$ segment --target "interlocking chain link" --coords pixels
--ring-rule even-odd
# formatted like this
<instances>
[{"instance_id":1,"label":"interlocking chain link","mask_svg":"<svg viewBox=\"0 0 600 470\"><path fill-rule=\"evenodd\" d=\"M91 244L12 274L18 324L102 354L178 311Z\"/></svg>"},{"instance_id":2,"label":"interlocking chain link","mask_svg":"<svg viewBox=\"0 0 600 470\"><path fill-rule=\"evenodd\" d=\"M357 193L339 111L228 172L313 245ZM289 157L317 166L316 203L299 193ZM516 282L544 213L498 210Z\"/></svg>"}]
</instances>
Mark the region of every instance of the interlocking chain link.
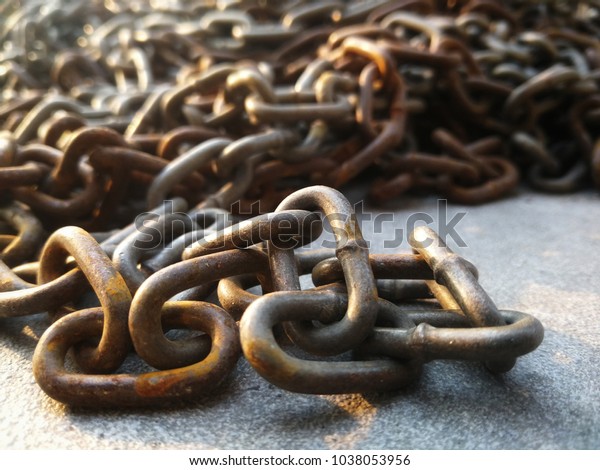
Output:
<instances>
[{"instance_id":1,"label":"interlocking chain link","mask_svg":"<svg viewBox=\"0 0 600 470\"><path fill-rule=\"evenodd\" d=\"M440 358L481 361L494 373L507 372L518 357L535 349L544 336L540 323L527 314L498 309L478 283L477 268L448 249L437 235L420 227L410 236L414 253L369 254L353 209L340 191L358 179L369 182L368 197L377 205L408 193L432 193L463 204L480 204L510 195L521 181L541 191L570 192L600 182L600 5L594 1L399 0L303 1L202 0L124 1L11 0L0 5L0 316L9 317L49 312L51 324L39 342L33 360L35 379L51 397L74 406L155 406L192 400L218 386L231 373L241 352L263 377L285 389L305 393L346 393L399 388L417 379L426 362ZM336 250L301 250L319 237L325 224L334 230ZM148 372L132 374L120 370L124 359L133 352L149 365ZM311 275L315 288L301 288L301 275ZM289 354L288 340L305 353L301 358ZM74 352L75 369L64 365L68 351ZM246 289L260 284L261 295ZM305 355L332 357L308 360Z\"/></svg>"}]
</instances>

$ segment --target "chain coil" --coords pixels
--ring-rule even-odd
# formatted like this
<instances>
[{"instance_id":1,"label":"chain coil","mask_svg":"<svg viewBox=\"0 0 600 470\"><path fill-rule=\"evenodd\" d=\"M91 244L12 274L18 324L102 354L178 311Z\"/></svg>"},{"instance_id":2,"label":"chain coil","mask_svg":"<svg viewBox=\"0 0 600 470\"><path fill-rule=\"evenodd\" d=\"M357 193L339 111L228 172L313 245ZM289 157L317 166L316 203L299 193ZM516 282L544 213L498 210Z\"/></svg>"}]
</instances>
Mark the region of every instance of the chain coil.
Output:
<instances>
[{"instance_id":1,"label":"chain coil","mask_svg":"<svg viewBox=\"0 0 600 470\"><path fill-rule=\"evenodd\" d=\"M374 205L397 200L405 193L434 194L462 204L480 204L511 195L522 182L540 191L564 193L600 183L600 8L596 1L579 0L571 7L561 1L489 0L209 1L12 1L0 5L0 317L14 317L49 312L51 324L39 341L33 359L34 376L47 395L73 406L159 406L195 400L228 379L241 353L260 375L281 388L302 393L349 393L396 389L414 382L429 361L444 359L483 362L492 373L508 372L518 357L534 350L544 338L541 323L524 313L498 309L479 284L477 268L448 248L437 234L420 226L409 239L415 253L370 254L352 206L341 191L357 180L367 181L366 194ZM124 359L133 353L146 363L149 371L136 375L122 371ZM330 226L335 239L335 250L307 249ZM74 369L64 363L70 350L74 352ZM301 275L312 278L313 286L303 287ZM290 343L303 354L291 355ZM262 293L245 290L259 284Z\"/></svg>"}]
</instances>

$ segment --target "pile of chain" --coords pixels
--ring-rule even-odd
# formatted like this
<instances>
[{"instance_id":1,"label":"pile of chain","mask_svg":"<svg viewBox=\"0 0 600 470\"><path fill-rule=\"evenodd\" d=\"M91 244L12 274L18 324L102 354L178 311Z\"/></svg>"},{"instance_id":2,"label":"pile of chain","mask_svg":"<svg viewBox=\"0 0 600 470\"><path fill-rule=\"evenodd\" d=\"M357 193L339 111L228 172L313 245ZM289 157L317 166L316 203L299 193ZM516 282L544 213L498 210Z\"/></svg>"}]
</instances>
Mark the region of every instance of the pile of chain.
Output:
<instances>
[{"instance_id":1,"label":"pile of chain","mask_svg":"<svg viewBox=\"0 0 600 470\"><path fill-rule=\"evenodd\" d=\"M73 405L156 405L191 400L219 385L232 370L241 352L263 377L287 390L308 393L345 393L399 388L417 379L424 363L439 358L483 361L492 372L509 371L517 357L536 348L544 336L541 324L527 314L498 310L478 284L476 268L447 249L437 235L421 227L411 237L414 254L369 255L349 202L336 190L359 178L370 182L369 197L378 204L407 192L433 193L461 203L483 203L511 194L522 174L531 187L565 193L600 181L600 6L598 2L457 0L341 1L48 1L4 2L0 7L0 87L0 230L0 316L9 317L49 312L53 323L39 341L33 360L36 380L50 396ZM296 249L318 238L323 222L318 212L324 213L336 236L336 251ZM157 371L140 374L115 373L132 350ZM231 227L225 223L231 213L255 216ZM168 330L198 330L202 335L176 339ZM300 290L299 275L311 274L315 289ZM293 358L281 346L288 338L301 353ZM259 282L264 294L258 297L244 289ZM325 361L301 359L305 354L331 357ZM426 308L415 309L409 301L425 299ZM76 362L64 364L70 349Z\"/></svg>"}]
</instances>

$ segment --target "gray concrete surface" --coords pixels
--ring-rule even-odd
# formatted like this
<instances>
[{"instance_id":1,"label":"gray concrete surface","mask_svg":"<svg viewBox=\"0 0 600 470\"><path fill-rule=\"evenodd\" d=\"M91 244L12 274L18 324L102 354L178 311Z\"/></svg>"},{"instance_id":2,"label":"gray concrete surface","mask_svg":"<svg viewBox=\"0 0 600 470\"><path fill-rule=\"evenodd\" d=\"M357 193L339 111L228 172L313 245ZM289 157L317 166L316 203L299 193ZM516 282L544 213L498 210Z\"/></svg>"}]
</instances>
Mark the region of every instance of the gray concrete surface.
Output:
<instances>
[{"instance_id":1,"label":"gray concrete surface","mask_svg":"<svg viewBox=\"0 0 600 470\"><path fill-rule=\"evenodd\" d=\"M332 396L304 396L281 391L265 382L242 359L230 381L215 395L185 409L141 411L74 411L46 397L33 380L30 363L37 337L47 325L45 315L20 319L0 319L0 448L125 449L216 449L383 449L442 448L447 449L600 448L600 281L600 195L591 192L559 197L522 192L517 197L479 207L449 206L450 214L465 210L467 214L455 228L468 246L455 250L479 266L481 283L500 307L533 313L546 327L545 339L539 349L519 360L515 369L501 377L490 375L478 364L450 362L429 363L421 380L407 390L383 394ZM396 214L395 225L385 224L387 235L373 235L373 223L364 223L364 235L373 242L372 252L383 252L383 241L392 228L402 228L408 215L422 210L436 217L436 199L406 200Z\"/></svg>"}]
</instances>

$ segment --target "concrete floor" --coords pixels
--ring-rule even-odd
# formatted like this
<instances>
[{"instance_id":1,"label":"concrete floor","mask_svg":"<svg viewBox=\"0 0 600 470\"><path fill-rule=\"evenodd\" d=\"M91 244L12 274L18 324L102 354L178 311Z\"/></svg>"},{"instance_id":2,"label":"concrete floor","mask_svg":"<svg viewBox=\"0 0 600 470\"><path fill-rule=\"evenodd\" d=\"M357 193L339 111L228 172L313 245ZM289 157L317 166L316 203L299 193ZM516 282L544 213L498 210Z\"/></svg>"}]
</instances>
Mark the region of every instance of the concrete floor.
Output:
<instances>
[{"instance_id":1,"label":"concrete floor","mask_svg":"<svg viewBox=\"0 0 600 470\"><path fill-rule=\"evenodd\" d=\"M449 213L467 212L455 228L468 247L455 249L479 268L481 283L500 308L520 310L535 315L546 327L545 339L538 350L520 359L513 370L501 377L490 375L479 364L448 362L429 363L420 381L406 390L395 393L333 396L303 396L282 391L267 383L241 359L230 381L214 396L186 409L146 411L74 411L46 397L33 380L31 360L37 337L48 324L44 315L19 319L0 319L0 448L125 449L210 449L303 449L509 449L600 448L600 285L597 274L600 270L600 195L591 191L568 196L548 196L523 191L516 197L479 207L449 206ZM384 224L386 234L375 235L373 223L364 222L363 233L372 243L372 252L383 252L383 242L393 228L404 228L407 216L420 210L437 217L436 198L405 200L393 223ZM405 241L402 250L409 250Z\"/></svg>"}]
</instances>

